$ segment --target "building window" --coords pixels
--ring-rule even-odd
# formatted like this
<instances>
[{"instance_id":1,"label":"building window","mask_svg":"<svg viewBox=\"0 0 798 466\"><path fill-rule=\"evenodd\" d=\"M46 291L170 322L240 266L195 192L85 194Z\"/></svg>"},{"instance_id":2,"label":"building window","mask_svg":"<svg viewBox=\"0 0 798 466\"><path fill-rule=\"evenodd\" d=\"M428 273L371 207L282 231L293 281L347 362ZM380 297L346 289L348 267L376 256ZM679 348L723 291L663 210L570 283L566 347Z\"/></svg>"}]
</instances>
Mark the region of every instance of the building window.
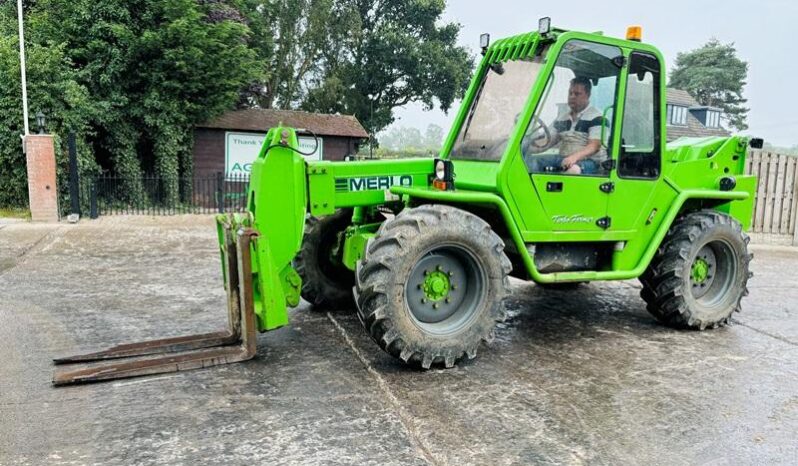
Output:
<instances>
[{"instance_id":1,"label":"building window","mask_svg":"<svg viewBox=\"0 0 798 466\"><path fill-rule=\"evenodd\" d=\"M683 106L672 105L668 104L667 107L667 121L669 125L686 126L687 124L687 108Z\"/></svg>"},{"instance_id":2,"label":"building window","mask_svg":"<svg viewBox=\"0 0 798 466\"><path fill-rule=\"evenodd\" d=\"M708 111L706 118L706 127L711 128L720 128L720 112L712 111Z\"/></svg>"}]
</instances>

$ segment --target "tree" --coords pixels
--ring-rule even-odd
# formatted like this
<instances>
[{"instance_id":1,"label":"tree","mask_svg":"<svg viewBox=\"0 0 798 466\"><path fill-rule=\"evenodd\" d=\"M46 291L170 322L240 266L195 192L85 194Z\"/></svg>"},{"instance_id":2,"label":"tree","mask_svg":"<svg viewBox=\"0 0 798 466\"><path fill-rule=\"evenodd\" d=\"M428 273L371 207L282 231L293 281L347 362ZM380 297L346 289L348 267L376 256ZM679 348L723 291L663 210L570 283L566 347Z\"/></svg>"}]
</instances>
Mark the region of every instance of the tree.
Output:
<instances>
[{"instance_id":1,"label":"tree","mask_svg":"<svg viewBox=\"0 0 798 466\"><path fill-rule=\"evenodd\" d=\"M79 84L62 46L31 45L27 50L28 99L31 111L29 124L34 133L36 129L33 115L39 111L45 112L47 118L46 129L54 134L65 134L69 131L75 131L79 143L79 166L83 172L96 169L93 157L85 142L91 135L89 124L93 108L87 89ZM0 133L0 206L24 207L28 204L26 160L22 150L23 121L18 40L15 35L3 33L0 37L0 82L6 83L0 89L0 124L5 130ZM65 189L67 158L63 140L57 140L56 158L59 188Z\"/></svg>"},{"instance_id":2,"label":"tree","mask_svg":"<svg viewBox=\"0 0 798 466\"><path fill-rule=\"evenodd\" d=\"M441 148L443 142L444 134L444 129L438 125L434 124L429 124L426 130L424 138L424 145L426 149L437 151Z\"/></svg>"},{"instance_id":3,"label":"tree","mask_svg":"<svg viewBox=\"0 0 798 466\"><path fill-rule=\"evenodd\" d=\"M122 190L133 201L145 195L140 180L142 173L153 173L166 180L165 193L170 203L179 196L178 175L191 176L192 127L238 105L287 108L356 115L375 133L392 122L395 107L418 101L430 109L437 106L446 111L465 91L474 61L464 48L455 45L461 26L441 21L445 0L38 0L25 2L26 44L31 53L29 76L31 108L42 109L60 135L72 128L79 132L82 166L91 172L112 171L123 178ZM14 194L4 202L24 203L24 160L18 152L17 126L21 126L18 68L15 64L16 10L13 2L0 2L0 78L11 85L0 88L0 117L12 131L0 139L0 182L15 179Z\"/></svg>"},{"instance_id":4,"label":"tree","mask_svg":"<svg viewBox=\"0 0 798 466\"><path fill-rule=\"evenodd\" d=\"M748 63L739 59L733 43L723 44L714 38L703 46L692 51L678 54L675 66L671 72L669 86L688 91L701 105L718 107L723 110L724 118L730 126L740 131L747 129L747 114L750 109L743 105L748 101L741 95L747 79Z\"/></svg>"},{"instance_id":5,"label":"tree","mask_svg":"<svg viewBox=\"0 0 798 466\"><path fill-rule=\"evenodd\" d=\"M437 105L445 111L465 92L473 65L473 60L464 48L455 44L461 27L457 24L440 22L446 4L444 0L275 0L266 7L258 0L244 0L242 9L253 32L252 44L262 65L262 80L250 84L242 95L242 104L267 108L302 109L327 113L355 114L370 131L378 132L394 121L393 109L411 102L422 102L429 110Z\"/></svg>"},{"instance_id":6,"label":"tree","mask_svg":"<svg viewBox=\"0 0 798 466\"><path fill-rule=\"evenodd\" d=\"M443 141L444 131L440 126L433 124L429 124L426 130L423 134L419 129L413 127L399 126L392 127L387 131L380 135L380 146L390 151L420 153L436 153L440 150Z\"/></svg>"},{"instance_id":7,"label":"tree","mask_svg":"<svg viewBox=\"0 0 798 466\"><path fill-rule=\"evenodd\" d=\"M473 65L473 59L464 48L456 45L460 24L441 22L445 6L445 0L337 0L332 3L333 13L330 18L328 39L318 72L310 76L309 90L301 105L303 109L328 113L354 114L369 128L377 132L394 122L393 109L413 102L421 102L426 109L439 108L447 112L456 98L460 98L467 87Z\"/></svg>"},{"instance_id":8,"label":"tree","mask_svg":"<svg viewBox=\"0 0 798 466\"><path fill-rule=\"evenodd\" d=\"M254 53L246 46L249 31L235 5L225 1L165 0L118 1L114 0L39 0L26 11L27 41L31 47L55 47L61 50L74 80L88 91L90 105L86 106L92 131L91 146L98 162L104 169L112 170L125 179L124 190L132 200L143 194L139 179L143 171L154 173L165 179L165 196L170 203L178 199L178 174L190 175L192 170L190 153L193 126L235 106L241 90L258 75ZM7 7L1 12L7 20L11 12ZM55 114L62 110L56 107L49 110Z\"/></svg>"},{"instance_id":9,"label":"tree","mask_svg":"<svg viewBox=\"0 0 798 466\"><path fill-rule=\"evenodd\" d=\"M273 0L266 4L261 0L243 0L241 9L253 34L249 45L257 54L261 75L257 81L251 83L242 95L242 106L252 106L264 108L297 108L306 94L309 76L320 73L322 65L322 58L326 48L337 43L337 39L346 33L340 28L336 31L336 21L342 19L335 16L335 0Z\"/></svg>"},{"instance_id":10,"label":"tree","mask_svg":"<svg viewBox=\"0 0 798 466\"><path fill-rule=\"evenodd\" d=\"M405 150L420 150L424 148L424 139L422 134L419 129L412 127L400 126L391 128L387 133L380 138L380 145L385 148L398 151Z\"/></svg>"}]
</instances>

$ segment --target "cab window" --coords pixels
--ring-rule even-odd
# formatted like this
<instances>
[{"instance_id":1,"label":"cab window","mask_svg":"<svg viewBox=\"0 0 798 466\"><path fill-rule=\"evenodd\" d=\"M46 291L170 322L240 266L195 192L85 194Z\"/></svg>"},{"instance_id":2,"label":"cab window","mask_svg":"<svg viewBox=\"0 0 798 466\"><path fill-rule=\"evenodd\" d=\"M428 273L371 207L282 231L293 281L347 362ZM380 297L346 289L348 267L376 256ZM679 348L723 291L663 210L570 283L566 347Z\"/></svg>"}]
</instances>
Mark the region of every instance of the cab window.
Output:
<instances>
[{"instance_id":1,"label":"cab window","mask_svg":"<svg viewBox=\"0 0 798 466\"><path fill-rule=\"evenodd\" d=\"M661 159L660 148L660 70L658 58L648 53L633 52L630 56L626 95L622 127L622 141L619 158L618 173L620 177L656 179L659 175Z\"/></svg>"},{"instance_id":2,"label":"cab window","mask_svg":"<svg viewBox=\"0 0 798 466\"><path fill-rule=\"evenodd\" d=\"M521 149L525 162L530 173L544 173L607 176L606 162L611 151L608 144L619 76L623 62L622 53L618 47L575 40L564 44L538 106L524 136Z\"/></svg>"}]
</instances>

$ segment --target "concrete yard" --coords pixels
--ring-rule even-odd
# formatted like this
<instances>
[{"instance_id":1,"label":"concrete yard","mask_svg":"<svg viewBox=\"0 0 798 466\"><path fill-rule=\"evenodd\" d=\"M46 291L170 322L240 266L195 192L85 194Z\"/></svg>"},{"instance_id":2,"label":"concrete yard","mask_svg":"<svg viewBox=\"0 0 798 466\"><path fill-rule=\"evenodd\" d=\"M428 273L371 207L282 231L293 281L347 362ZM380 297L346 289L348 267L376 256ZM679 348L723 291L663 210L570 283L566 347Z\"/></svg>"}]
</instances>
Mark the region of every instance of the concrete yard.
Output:
<instances>
[{"instance_id":1,"label":"concrete yard","mask_svg":"<svg viewBox=\"0 0 798 466\"><path fill-rule=\"evenodd\" d=\"M259 336L259 354L253 361L191 372L55 389L50 384L53 357L129 341L217 330L227 323L212 217L171 217L110 217L73 224L0 223L0 465L224 464L491 465L516 464L796 464L798 460L798 249L755 247L750 292L732 326L714 331L676 331L659 325L646 312L637 281L589 284L574 291L550 291L517 280L508 306L512 319L502 325L493 344L481 347L479 357L449 370L415 371L386 355L367 337L352 310L313 311L305 303L291 312L291 326Z\"/></svg>"}]
</instances>

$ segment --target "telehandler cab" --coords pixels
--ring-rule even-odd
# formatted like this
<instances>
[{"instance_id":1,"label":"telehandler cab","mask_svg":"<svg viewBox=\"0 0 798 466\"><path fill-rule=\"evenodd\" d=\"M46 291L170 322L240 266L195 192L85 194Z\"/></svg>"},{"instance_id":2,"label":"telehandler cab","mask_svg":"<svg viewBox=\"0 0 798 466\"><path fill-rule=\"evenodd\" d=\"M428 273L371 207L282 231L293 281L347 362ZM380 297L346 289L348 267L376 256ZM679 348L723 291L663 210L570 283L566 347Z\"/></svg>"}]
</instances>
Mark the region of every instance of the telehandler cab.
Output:
<instances>
[{"instance_id":1,"label":"telehandler cab","mask_svg":"<svg viewBox=\"0 0 798 466\"><path fill-rule=\"evenodd\" d=\"M273 127L252 169L246 212L217 218L224 282L228 293L230 329L224 332L124 345L91 354L55 360L59 364L100 361L90 367L59 368L53 379L57 385L175 371L244 360L256 355L255 332L277 329L288 324L287 308L299 305L300 296L315 306L354 306L366 331L381 349L410 365L451 367L465 357L474 358L481 342L491 340L496 324L504 319L503 299L509 294L509 276L546 284L639 278L649 313L664 324L681 328L705 329L724 325L739 308L750 274L747 244L756 179L743 173L748 146L761 147L762 140L735 136L681 139L666 145L665 68L660 52L633 33L626 39L550 28L544 19L538 31L495 41L482 36L483 56L439 157L351 162L306 161L298 148L295 128ZM122 362L103 360L161 354Z\"/></svg>"}]
</instances>

